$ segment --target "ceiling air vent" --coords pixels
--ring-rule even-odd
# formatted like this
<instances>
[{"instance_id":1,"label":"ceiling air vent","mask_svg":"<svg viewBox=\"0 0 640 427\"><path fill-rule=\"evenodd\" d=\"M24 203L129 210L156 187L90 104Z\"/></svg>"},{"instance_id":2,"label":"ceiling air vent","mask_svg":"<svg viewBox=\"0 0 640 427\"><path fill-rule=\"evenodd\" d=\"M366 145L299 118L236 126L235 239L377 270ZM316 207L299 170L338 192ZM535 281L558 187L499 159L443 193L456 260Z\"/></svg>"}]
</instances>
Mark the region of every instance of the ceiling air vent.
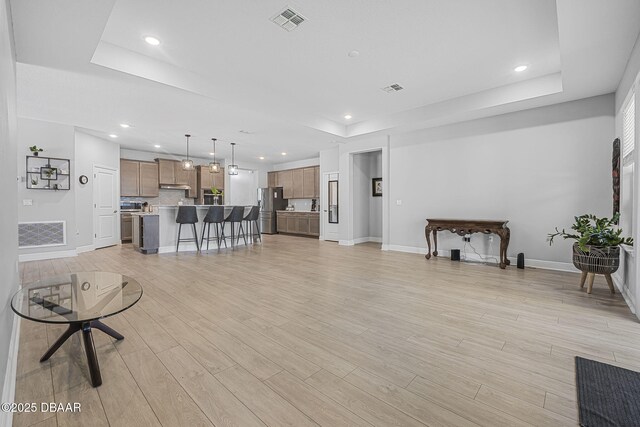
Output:
<instances>
[{"instance_id":1,"label":"ceiling air vent","mask_svg":"<svg viewBox=\"0 0 640 427\"><path fill-rule=\"evenodd\" d=\"M392 85L382 88L383 91L388 92L390 93L399 91L404 89L401 85L397 84L392 84Z\"/></svg>"},{"instance_id":2,"label":"ceiling air vent","mask_svg":"<svg viewBox=\"0 0 640 427\"><path fill-rule=\"evenodd\" d=\"M286 7L283 11L272 18L271 20L276 24L287 31L291 31L299 26L303 22L307 19L301 15L290 8Z\"/></svg>"}]
</instances>

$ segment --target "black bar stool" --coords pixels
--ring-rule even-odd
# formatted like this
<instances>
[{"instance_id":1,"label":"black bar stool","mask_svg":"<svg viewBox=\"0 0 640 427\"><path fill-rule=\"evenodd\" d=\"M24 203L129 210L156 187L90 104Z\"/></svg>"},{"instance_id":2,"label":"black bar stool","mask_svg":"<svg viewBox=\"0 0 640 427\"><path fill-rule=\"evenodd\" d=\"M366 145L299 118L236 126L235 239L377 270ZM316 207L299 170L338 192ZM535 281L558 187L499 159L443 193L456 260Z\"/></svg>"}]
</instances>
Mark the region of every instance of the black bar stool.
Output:
<instances>
[{"instance_id":1,"label":"black bar stool","mask_svg":"<svg viewBox=\"0 0 640 427\"><path fill-rule=\"evenodd\" d=\"M223 226L227 223L231 223L231 236L232 248L234 245L234 241L236 237L235 230L235 223L239 224L236 245L239 240L241 233L246 246L247 243L246 238L242 224L244 217L244 206L233 206L232 210L225 220Z\"/></svg>"},{"instance_id":2,"label":"black bar stool","mask_svg":"<svg viewBox=\"0 0 640 427\"><path fill-rule=\"evenodd\" d=\"M180 242L190 242L194 241L196 243L197 251L200 251L199 240L198 242L196 227L195 225L198 221L197 212L195 206L179 206L177 215L176 219L176 223L180 224L179 228L177 241L176 252L178 252ZM191 224L193 232L193 238L181 239L181 228L183 224Z\"/></svg>"},{"instance_id":3,"label":"black bar stool","mask_svg":"<svg viewBox=\"0 0 640 427\"><path fill-rule=\"evenodd\" d=\"M215 238L217 243L218 249L220 249L221 243L221 238L223 242L224 240L225 248L227 247L226 240L224 233L224 206L210 206L204 219L203 220L202 234L200 246L203 247L205 239L205 227L207 230L207 236L206 240L207 244L207 250L209 250L209 243L211 239L210 234L210 228L213 223L215 227Z\"/></svg>"},{"instance_id":4,"label":"black bar stool","mask_svg":"<svg viewBox=\"0 0 640 427\"><path fill-rule=\"evenodd\" d=\"M261 238L260 229L258 224L259 214L259 206L252 206L249 212L244 218L244 221L246 221L246 229L249 233L251 241L253 241L254 237L256 234L258 238L261 242ZM256 231L257 229L257 234L254 231L254 225Z\"/></svg>"}]
</instances>

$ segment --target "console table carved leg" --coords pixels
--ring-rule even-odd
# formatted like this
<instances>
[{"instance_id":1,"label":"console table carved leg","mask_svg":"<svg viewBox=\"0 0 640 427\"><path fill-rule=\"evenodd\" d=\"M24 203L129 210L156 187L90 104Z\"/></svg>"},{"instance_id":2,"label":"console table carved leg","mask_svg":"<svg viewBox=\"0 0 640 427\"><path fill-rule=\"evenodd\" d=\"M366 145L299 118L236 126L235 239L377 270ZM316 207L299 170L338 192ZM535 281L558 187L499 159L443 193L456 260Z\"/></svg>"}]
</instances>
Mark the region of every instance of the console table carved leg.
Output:
<instances>
[{"instance_id":1,"label":"console table carved leg","mask_svg":"<svg viewBox=\"0 0 640 427\"><path fill-rule=\"evenodd\" d=\"M425 237L427 242L428 248L428 252L425 256L426 259L430 259L431 257L431 242L430 237L431 231L431 227L427 226L425 226Z\"/></svg>"},{"instance_id":2,"label":"console table carved leg","mask_svg":"<svg viewBox=\"0 0 640 427\"><path fill-rule=\"evenodd\" d=\"M434 257L438 255L437 246L437 229L433 229L432 235L433 234L434 249L433 253Z\"/></svg>"}]
</instances>

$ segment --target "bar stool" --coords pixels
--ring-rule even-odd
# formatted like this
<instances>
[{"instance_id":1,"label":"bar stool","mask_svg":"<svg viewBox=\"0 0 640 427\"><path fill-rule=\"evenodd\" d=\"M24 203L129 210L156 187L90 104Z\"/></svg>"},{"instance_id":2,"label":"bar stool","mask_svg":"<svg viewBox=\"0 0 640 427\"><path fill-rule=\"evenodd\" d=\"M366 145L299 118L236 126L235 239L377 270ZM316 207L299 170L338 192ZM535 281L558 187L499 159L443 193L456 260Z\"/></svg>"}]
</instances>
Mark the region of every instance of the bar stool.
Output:
<instances>
[{"instance_id":1,"label":"bar stool","mask_svg":"<svg viewBox=\"0 0 640 427\"><path fill-rule=\"evenodd\" d=\"M236 245L239 240L241 232L246 246L247 243L246 238L242 224L244 217L244 206L233 206L232 210L225 220L223 226L224 228L224 224L229 223L231 224L231 238L232 248L234 245L234 239L236 238L235 231L235 223L239 224Z\"/></svg>"},{"instance_id":2,"label":"bar stool","mask_svg":"<svg viewBox=\"0 0 640 427\"><path fill-rule=\"evenodd\" d=\"M246 229L249 233L250 238L252 242L255 235L253 226L255 225L255 230L257 230L257 237L261 242L261 238L260 229L258 224L259 214L259 206L252 206L249 212L244 218L247 224Z\"/></svg>"},{"instance_id":3,"label":"bar stool","mask_svg":"<svg viewBox=\"0 0 640 427\"><path fill-rule=\"evenodd\" d=\"M203 220L202 234L200 246L203 247L205 238L205 229L207 229L207 236L206 240L207 244L207 250L209 250L210 234L211 223L215 225L215 238L217 242L218 249L220 249L221 243L221 238L224 242L225 248L227 247L226 240L224 233L224 206L210 206Z\"/></svg>"},{"instance_id":4,"label":"bar stool","mask_svg":"<svg viewBox=\"0 0 640 427\"><path fill-rule=\"evenodd\" d=\"M179 228L177 241L176 252L178 252L180 242L190 242L194 241L196 243L197 251L200 251L200 246L198 241L196 227L195 225L198 221L197 212L195 206L179 206L177 215L176 219L176 223L180 224ZM193 238L181 239L181 228L183 224L191 224L193 232Z\"/></svg>"}]
</instances>

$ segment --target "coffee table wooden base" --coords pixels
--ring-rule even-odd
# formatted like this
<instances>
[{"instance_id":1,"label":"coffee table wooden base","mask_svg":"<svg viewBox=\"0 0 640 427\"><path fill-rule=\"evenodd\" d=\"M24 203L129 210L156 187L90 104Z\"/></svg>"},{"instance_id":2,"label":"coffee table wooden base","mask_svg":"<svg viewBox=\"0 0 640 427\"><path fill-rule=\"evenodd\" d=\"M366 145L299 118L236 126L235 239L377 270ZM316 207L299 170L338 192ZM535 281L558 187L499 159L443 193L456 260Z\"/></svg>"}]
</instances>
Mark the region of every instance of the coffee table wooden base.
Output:
<instances>
[{"instance_id":1,"label":"coffee table wooden base","mask_svg":"<svg viewBox=\"0 0 640 427\"><path fill-rule=\"evenodd\" d=\"M92 334L92 328L98 329L117 340L121 340L125 337L108 326L97 320L85 322L78 322L70 323L68 328L47 351L41 358L39 362L45 362L72 336L77 332L82 332L85 351L87 358L91 381L93 387L97 387L102 384L102 380L96 352Z\"/></svg>"}]
</instances>

